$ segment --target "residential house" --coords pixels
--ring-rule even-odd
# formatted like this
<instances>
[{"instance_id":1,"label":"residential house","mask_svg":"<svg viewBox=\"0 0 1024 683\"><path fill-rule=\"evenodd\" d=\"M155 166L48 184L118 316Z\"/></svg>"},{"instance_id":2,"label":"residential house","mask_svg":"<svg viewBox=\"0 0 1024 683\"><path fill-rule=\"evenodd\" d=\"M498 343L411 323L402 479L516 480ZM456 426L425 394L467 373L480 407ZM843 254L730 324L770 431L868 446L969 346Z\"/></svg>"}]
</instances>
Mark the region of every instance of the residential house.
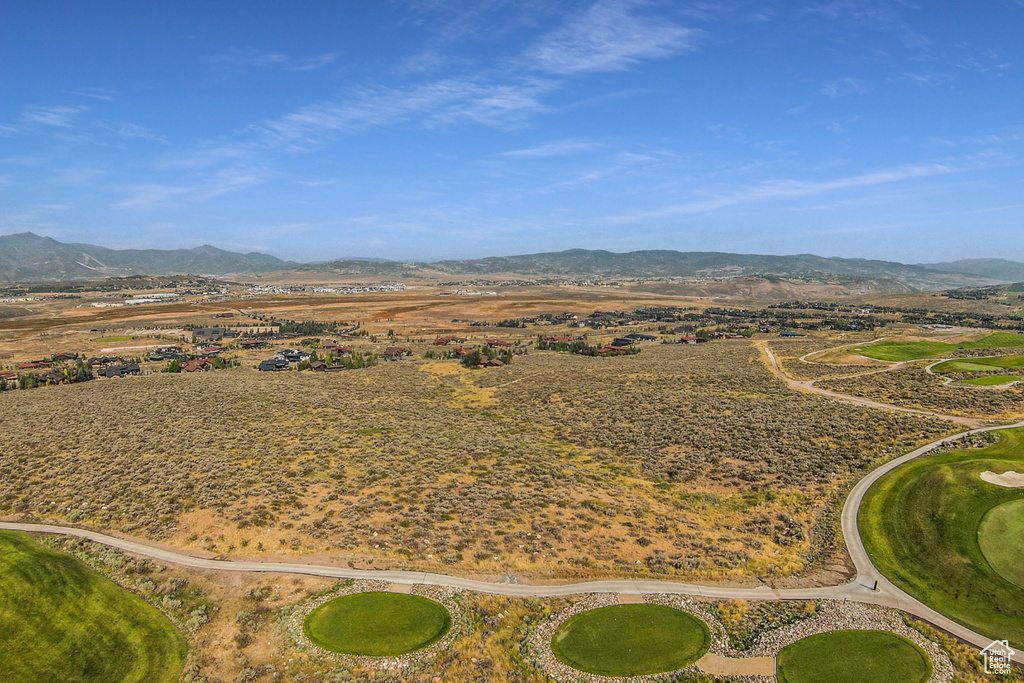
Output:
<instances>
[{"instance_id":1,"label":"residential house","mask_svg":"<svg viewBox=\"0 0 1024 683\"><path fill-rule=\"evenodd\" d=\"M140 366L136 363L129 363L122 365L106 365L95 372L100 377L110 378L121 377L132 375L138 375L141 371Z\"/></svg>"},{"instance_id":2,"label":"residential house","mask_svg":"<svg viewBox=\"0 0 1024 683\"><path fill-rule=\"evenodd\" d=\"M61 384L66 384L70 382L61 370L54 369L36 376L37 381L41 384L50 384L54 385Z\"/></svg>"},{"instance_id":3,"label":"residential house","mask_svg":"<svg viewBox=\"0 0 1024 683\"><path fill-rule=\"evenodd\" d=\"M383 355L383 359L391 361L396 361L403 357L410 356L412 355L411 350L405 347L397 346L390 346L385 348Z\"/></svg>"},{"instance_id":4,"label":"residential house","mask_svg":"<svg viewBox=\"0 0 1024 683\"><path fill-rule=\"evenodd\" d=\"M53 363L52 361L42 360L34 361L18 364L17 368L21 370L26 370L46 368L52 367Z\"/></svg>"},{"instance_id":5,"label":"residential house","mask_svg":"<svg viewBox=\"0 0 1024 683\"><path fill-rule=\"evenodd\" d=\"M213 361L207 358L201 358L197 359L191 360L180 365L181 372L186 372L190 373L195 372L212 370L214 369L214 365Z\"/></svg>"},{"instance_id":6,"label":"residential house","mask_svg":"<svg viewBox=\"0 0 1024 683\"><path fill-rule=\"evenodd\" d=\"M311 357L310 353L293 349L286 349L276 355L275 358L283 359L290 363L300 363L307 360Z\"/></svg>"}]
</instances>

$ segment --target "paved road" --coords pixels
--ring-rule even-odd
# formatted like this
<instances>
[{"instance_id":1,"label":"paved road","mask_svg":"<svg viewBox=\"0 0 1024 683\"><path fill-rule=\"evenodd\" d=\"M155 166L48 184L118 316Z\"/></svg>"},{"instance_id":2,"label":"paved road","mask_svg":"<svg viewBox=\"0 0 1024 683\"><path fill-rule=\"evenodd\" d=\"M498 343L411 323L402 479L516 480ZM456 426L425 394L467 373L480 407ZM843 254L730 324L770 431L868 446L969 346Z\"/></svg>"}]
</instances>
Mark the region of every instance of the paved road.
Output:
<instances>
[{"instance_id":1,"label":"paved road","mask_svg":"<svg viewBox=\"0 0 1024 683\"><path fill-rule=\"evenodd\" d=\"M84 529L52 525L0 522L0 529L67 535L83 538L157 561L206 570L300 574L343 579L369 579L401 584L425 584L518 597L554 597L588 593L654 593L677 594L724 599L766 600L841 599L896 608L921 618L979 648L989 645L990 639L955 622L926 606L891 583L875 568L863 544L857 525L857 515L865 493L878 479L902 464L967 435L1008 428L1024 427L1024 421L1015 424L979 428L937 440L875 469L855 485L845 503L841 515L842 529L857 575L854 580L838 586L796 589L776 589L766 586L752 588L715 586L656 580L609 580L553 585L535 585L484 581L433 573L393 570L362 570L343 567L285 562L239 562L198 557L174 550ZM785 378L769 348L763 346L775 370ZM1018 651L1013 659L1024 666L1024 652ZM856 398L839 394L841 401ZM881 404L885 409L897 408Z\"/></svg>"}]
</instances>

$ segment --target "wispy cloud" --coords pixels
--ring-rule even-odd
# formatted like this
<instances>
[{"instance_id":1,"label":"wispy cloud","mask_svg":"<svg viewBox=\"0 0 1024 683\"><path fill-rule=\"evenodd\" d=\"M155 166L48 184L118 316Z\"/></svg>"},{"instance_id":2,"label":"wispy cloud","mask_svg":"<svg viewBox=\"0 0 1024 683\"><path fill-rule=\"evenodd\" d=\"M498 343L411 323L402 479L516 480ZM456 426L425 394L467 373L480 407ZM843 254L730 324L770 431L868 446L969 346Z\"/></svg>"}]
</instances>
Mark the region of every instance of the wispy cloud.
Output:
<instances>
[{"instance_id":1,"label":"wispy cloud","mask_svg":"<svg viewBox=\"0 0 1024 683\"><path fill-rule=\"evenodd\" d=\"M900 80L924 86L934 87L953 81L952 76L940 73L922 73L904 72L900 78Z\"/></svg>"},{"instance_id":2,"label":"wispy cloud","mask_svg":"<svg viewBox=\"0 0 1024 683\"><path fill-rule=\"evenodd\" d=\"M116 137L124 139L144 140L154 142L166 142L166 138L162 135L146 127L135 124L134 123L99 123L98 126L109 134Z\"/></svg>"},{"instance_id":3,"label":"wispy cloud","mask_svg":"<svg viewBox=\"0 0 1024 683\"><path fill-rule=\"evenodd\" d=\"M114 97L120 94L119 91L96 87L90 87L72 91L70 94L103 101L112 101Z\"/></svg>"},{"instance_id":4,"label":"wispy cloud","mask_svg":"<svg viewBox=\"0 0 1024 683\"><path fill-rule=\"evenodd\" d=\"M326 53L321 55L292 61L288 64L287 69L294 71L308 71L318 69L329 65L335 62L339 56L338 53Z\"/></svg>"},{"instance_id":5,"label":"wispy cloud","mask_svg":"<svg viewBox=\"0 0 1024 683\"><path fill-rule=\"evenodd\" d=\"M177 168L190 169L203 169L229 162L235 162L248 154L247 150L237 146L220 146L216 147L205 147L180 154L161 159L156 162L156 169L173 169Z\"/></svg>"},{"instance_id":6,"label":"wispy cloud","mask_svg":"<svg viewBox=\"0 0 1024 683\"><path fill-rule=\"evenodd\" d=\"M260 184L265 181L265 174L258 170L242 168L233 168L222 170L210 176L204 183L197 185L173 185L150 183L116 188L127 194L125 198L112 204L113 208L140 210L166 207L182 203L205 201Z\"/></svg>"},{"instance_id":7,"label":"wispy cloud","mask_svg":"<svg viewBox=\"0 0 1024 683\"><path fill-rule=\"evenodd\" d=\"M707 212L734 206L779 199L809 196L849 189L862 188L923 178L952 173L958 169L942 164L923 164L823 181L807 181L788 179L766 181L750 187L701 200L650 211L611 218L612 222L631 222L636 220Z\"/></svg>"},{"instance_id":8,"label":"wispy cloud","mask_svg":"<svg viewBox=\"0 0 1024 683\"><path fill-rule=\"evenodd\" d=\"M413 120L431 123L454 122L468 120L491 125L508 125L523 115L545 110L538 97L554 88L554 83L534 79L512 84L494 84L465 79L447 79L405 88L378 88L361 91L344 103L310 105L278 119L254 125L250 129L264 134L275 143L310 141L327 132L349 132L364 128Z\"/></svg>"},{"instance_id":9,"label":"wispy cloud","mask_svg":"<svg viewBox=\"0 0 1024 683\"><path fill-rule=\"evenodd\" d=\"M80 114L88 111L90 107L80 106L33 106L25 107L20 117L20 121L27 124L38 124L64 128L71 128Z\"/></svg>"},{"instance_id":10,"label":"wispy cloud","mask_svg":"<svg viewBox=\"0 0 1024 683\"><path fill-rule=\"evenodd\" d=\"M252 49L230 48L213 56L210 61L217 64L247 67L278 67L293 71L309 71L330 65L337 59L338 53L329 53L301 59L294 59L283 53L271 52L262 52Z\"/></svg>"},{"instance_id":11,"label":"wispy cloud","mask_svg":"<svg viewBox=\"0 0 1024 683\"><path fill-rule=\"evenodd\" d=\"M855 94L862 94L867 92L867 87L863 82L857 79L847 77L836 81L832 81L824 85L819 92L827 97L834 99L840 97Z\"/></svg>"},{"instance_id":12,"label":"wispy cloud","mask_svg":"<svg viewBox=\"0 0 1024 683\"><path fill-rule=\"evenodd\" d=\"M262 52L252 49L242 49L232 47L210 58L213 63L255 67L259 67L282 64L288 61L287 55L279 53L270 53Z\"/></svg>"},{"instance_id":13,"label":"wispy cloud","mask_svg":"<svg viewBox=\"0 0 1024 683\"><path fill-rule=\"evenodd\" d=\"M680 26L667 16L644 16L635 11L639 3L627 0L600 0L583 13L547 35L525 54L533 67L552 74L569 75L580 73L624 70L642 59L663 58L694 47L701 31Z\"/></svg>"},{"instance_id":14,"label":"wispy cloud","mask_svg":"<svg viewBox=\"0 0 1024 683\"><path fill-rule=\"evenodd\" d=\"M537 146L530 148L515 150L502 153L502 156L516 158L541 158L567 156L592 151L602 146L601 143L590 141L570 139Z\"/></svg>"}]
</instances>

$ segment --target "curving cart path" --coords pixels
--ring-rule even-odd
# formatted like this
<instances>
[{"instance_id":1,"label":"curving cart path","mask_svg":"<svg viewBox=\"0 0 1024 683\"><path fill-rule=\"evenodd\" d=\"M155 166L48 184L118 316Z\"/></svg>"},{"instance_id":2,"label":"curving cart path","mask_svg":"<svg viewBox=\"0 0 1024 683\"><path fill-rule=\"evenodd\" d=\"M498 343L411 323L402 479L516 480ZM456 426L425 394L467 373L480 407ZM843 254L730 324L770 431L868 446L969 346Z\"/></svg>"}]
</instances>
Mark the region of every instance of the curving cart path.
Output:
<instances>
[{"instance_id":1,"label":"curving cart path","mask_svg":"<svg viewBox=\"0 0 1024 683\"><path fill-rule=\"evenodd\" d=\"M817 394L847 403L869 408L927 416L950 421L971 428L979 428L985 425L985 421L975 418L970 418L899 406L884 403L861 397L846 394L821 388L815 385L819 380L795 380L786 375L767 342L761 341L754 345L765 354L770 369L792 389ZM850 375L841 376L844 379L888 372L911 361L894 364L881 369Z\"/></svg>"},{"instance_id":2,"label":"curving cart path","mask_svg":"<svg viewBox=\"0 0 1024 683\"><path fill-rule=\"evenodd\" d=\"M775 589L767 586L749 588L716 586L657 580L608 580L552 585L538 585L484 581L437 573L397 570L364 570L342 567L286 562L236 561L205 558L131 539L118 537L87 529L45 524L0 522L0 529L73 536L110 546L132 554L163 562L204 570L298 574L344 579L369 579L400 584L426 584L515 597L554 597L588 593L638 594L643 593L677 594L724 599L771 600L799 600L816 599L849 600L895 608L918 617L980 649L988 645L991 639L964 627L923 604L888 581L873 565L860 536L857 524L857 515L865 493L880 478L894 469L937 448L969 435L1002 429L1024 427L1023 421L1013 424L976 428L934 441L873 470L855 485L844 504L841 516L842 530L857 575L851 582L835 586L814 588ZM767 345L761 345L777 373L785 378ZM836 398L872 407L874 403L839 394ZM877 405L882 408L907 412L925 413L882 404ZM1018 651L1012 659L1024 666L1024 652ZM819 389L815 392L831 396L835 393Z\"/></svg>"}]
</instances>

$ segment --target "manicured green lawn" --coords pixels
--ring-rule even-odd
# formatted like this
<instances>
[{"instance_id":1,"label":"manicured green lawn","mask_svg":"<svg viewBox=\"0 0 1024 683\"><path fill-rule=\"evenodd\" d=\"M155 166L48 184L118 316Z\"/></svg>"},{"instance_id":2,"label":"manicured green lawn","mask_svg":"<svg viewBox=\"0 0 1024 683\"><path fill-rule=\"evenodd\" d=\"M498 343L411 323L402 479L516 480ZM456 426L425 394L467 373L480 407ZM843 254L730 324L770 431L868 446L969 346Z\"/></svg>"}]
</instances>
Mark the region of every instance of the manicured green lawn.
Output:
<instances>
[{"instance_id":1,"label":"manicured green lawn","mask_svg":"<svg viewBox=\"0 0 1024 683\"><path fill-rule=\"evenodd\" d=\"M894 361L903 361L923 359L949 352L955 349L955 346L942 342L919 341L921 342L886 342L876 345L853 348L850 352L877 360Z\"/></svg>"},{"instance_id":2,"label":"manicured green lawn","mask_svg":"<svg viewBox=\"0 0 1024 683\"><path fill-rule=\"evenodd\" d=\"M1024 356L1014 355L1008 355L992 358L976 358L951 360L935 366L932 371L939 373L958 372L977 372L992 371L1000 369L1011 369L1024 368Z\"/></svg>"},{"instance_id":3,"label":"manicured green lawn","mask_svg":"<svg viewBox=\"0 0 1024 683\"><path fill-rule=\"evenodd\" d=\"M419 596L382 592L367 592L338 597L318 607L309 614L304 623L304 633L317 645L331 651L346 654L368 656L392 656L409 653L435 643L447 633L451 626L451 618L448 610L438 603Z\"/></svg>"},{"instance_id":4,"label":"manicured green lawn","mask_svg":"<svg viewBox=\"0 0 1024 683\"><path fill-rule=\"evenodd\" d=\"M826 633L810 636L788 646L780 652L777 662L777 676L779 683L924 683L932 674L931 664L926 654L914 643L898 635L882 631L856 631L852 630Z\"/></svg>"},{"instance_id":5,"label":"manicured green lawn","mask_svg":"<svg viewBox=\"0 0 1024 683\"><path fill-rule=\"evenodd\" d=\"M964 380L962 383L977 386L998 386L1017 381L1019 381L1020 377L1008 375L991 375L987 376Z\"/></svg>"},{"instance_id":6,"label":"manicured green lawn","mask_svg":"<svg viewBox=\"0 0 1024 683\"><path fill-rule=\"evenodd\" d=\"M1024 429L1000 431L1001 441L987 448L956 451L918 458L885 475L869 489L859 512L858 522L862 538L875 566L902 589L943 614L993 639L1007 639L1017 648L1024 647L1024 589L1001 576L985 557L978 540L983 520L993 509L1008 502L1024 500L1024 489L1011 489L981 481L981 471L1024 471Z\"/></svg>"},{"instance_id":7,"label":"manicured green lawn","mask_svg":"<svg viewBox=\"0 0 1024 683\"><path fill-rule=\"evenodd\" d=\"M979 543L985 557L999 575L1024 589L1024 499L1008 502L991 509L982 521L979 537Z\"/></svg>"},{"instance_id":8,"label":"manicured green lawn","mask_svg":"<svg viewBox=\"0 0 1024 683\"><path fill-rule=\"evenodd\" d=\"M935 357L961 349L1024 348L1024 334L1000 332L991 334L977 341L957 343L951 343L932 341L904 342L885 342L874 345L851 348L850 352L878 360L897 361L917 360Z\"/></svg>"},{"instance_id":9,"label":"manicured green lawn","mask_svg":"<svg viewBox=\"0 0 1024 683\"><path fill-rule=\"evenodd\" d=\"M581 671L608 676L628 676L667 672L685 667L702 657L710 645L710 632L703 622L684 612L667 606L648 604L630 604L606 607L584 612L571 618L559 627L552 640L552 650L560 661Z\"/></svg>"},{"instance_id":10,"label":"manicured green lawn","mask_svg":"<svg viewBox=\"0 0 1024 683\"><path fill-rule=\"evenodd\" d=\"M52 551L32 540L28 534L17 532L0 532L0 681L11 683L48 681L109 683L124 682L174 682L181 676L187 647L183 637L170 621L153 607L91 569L75 558Z\"/></svg>"}]
</instances>

